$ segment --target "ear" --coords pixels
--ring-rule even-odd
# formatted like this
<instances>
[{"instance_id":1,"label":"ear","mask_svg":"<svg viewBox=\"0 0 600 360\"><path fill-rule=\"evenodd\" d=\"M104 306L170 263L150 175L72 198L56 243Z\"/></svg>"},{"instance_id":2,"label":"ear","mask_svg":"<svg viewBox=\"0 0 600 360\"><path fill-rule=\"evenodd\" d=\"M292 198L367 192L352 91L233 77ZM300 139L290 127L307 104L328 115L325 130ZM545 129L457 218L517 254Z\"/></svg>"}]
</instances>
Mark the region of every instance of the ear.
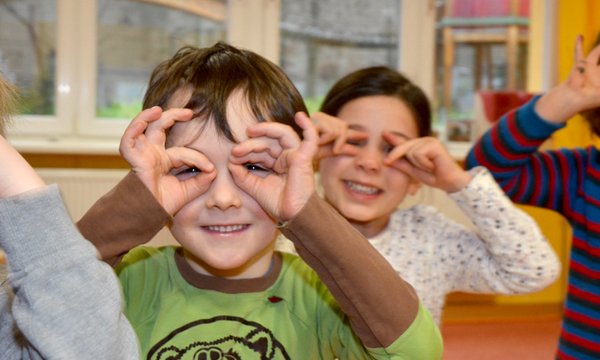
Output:
<instances>
[{"instance_id":1,"label":"ear","mask_svg":"<svg viewBox=\"0 0 600 360\"><path fill-rule=\"evenodd\" d=\"M415 180L411 180L407 190L407 194L412 196L416 194L419 189L421 188L422 184L422 183Z\"/></svg>"}]
</instances>

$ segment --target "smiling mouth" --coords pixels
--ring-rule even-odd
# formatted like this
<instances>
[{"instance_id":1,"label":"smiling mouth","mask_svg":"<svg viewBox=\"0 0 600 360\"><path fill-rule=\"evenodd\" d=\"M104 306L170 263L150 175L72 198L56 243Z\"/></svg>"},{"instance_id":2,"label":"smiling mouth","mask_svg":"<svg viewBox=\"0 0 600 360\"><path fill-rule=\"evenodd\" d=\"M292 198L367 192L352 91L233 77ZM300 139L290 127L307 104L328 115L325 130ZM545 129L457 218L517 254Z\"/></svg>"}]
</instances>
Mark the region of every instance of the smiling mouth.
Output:
<instances>
[{"instance_id":1,"label":"smiling mouth","mask_svg":"<svg viewBox=\"0 0 600 360\"><path fill-rule=\"evenodd\" d=\"M345 180L344 183L348 189L349 188L352 191L360 194L369 195L375 195L381 193L382 191L378 188L361 184L351 181Z\"/></svg>"},{"instance_id":2,"label":"smiling mouth","mask_svg":"<svg viewBox=\"0 0 600 360\"><path fill-rule=\"evenodd\" d=\"M231 233L241 231L249 227L249 225L247 224L243 224L241 225L218 225L202 226L202 228L211 232L224 233L224 234L229 233Z\"/></svg>"}]
</instances>

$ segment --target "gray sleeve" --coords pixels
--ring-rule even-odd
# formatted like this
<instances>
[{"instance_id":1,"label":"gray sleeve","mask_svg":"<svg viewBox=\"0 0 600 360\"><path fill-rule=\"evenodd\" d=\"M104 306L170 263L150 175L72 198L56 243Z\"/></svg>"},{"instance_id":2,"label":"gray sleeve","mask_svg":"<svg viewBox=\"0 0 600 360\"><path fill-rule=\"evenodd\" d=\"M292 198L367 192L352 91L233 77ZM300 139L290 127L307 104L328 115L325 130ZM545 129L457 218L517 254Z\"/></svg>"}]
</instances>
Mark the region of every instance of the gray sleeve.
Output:
<instances>
[{"instance_id":1,"label":"gray sleeve","mask_svg":"<svg viewBox=\"0 0 600 360\"><path fill-rule=\"evenodd\" d=\"M117 279L111 267L99 260L94 246L82 237L73 224L64 206L57 186L53 185L41 190L32 191L13 197L0 199L0 246L6 254L8 261L8 283L3 283L0 289L0 359L139 359L138 346L134 331L122 312L121 290Z\"/></svg>"}]
</instances>

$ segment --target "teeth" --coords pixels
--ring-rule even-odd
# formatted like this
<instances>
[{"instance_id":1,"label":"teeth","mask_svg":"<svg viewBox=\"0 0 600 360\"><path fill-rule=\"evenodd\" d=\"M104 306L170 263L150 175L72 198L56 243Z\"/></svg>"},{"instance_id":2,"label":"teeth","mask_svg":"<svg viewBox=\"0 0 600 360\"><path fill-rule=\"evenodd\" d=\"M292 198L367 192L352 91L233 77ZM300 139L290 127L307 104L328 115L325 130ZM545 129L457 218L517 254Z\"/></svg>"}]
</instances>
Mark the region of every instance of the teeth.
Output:
<instances>
[{"instance_id":1,"label":"teeth","mask_svg":"<svg viewBox=\"0 0 600 360\"><path fill-rule=\"evenodd\" d=\"M217 226L208 226L207 228L208 230L217 232L226 233L238 231L242 230L245 226L243 225L221 225Z\"/></svg>"},{"instance_id":2,"label":"teeth","mask_svg":"<svg viewBox=\"0 0 600 360\"><path fill-rule=\"evenodd\" d=\"M379 192L379 189L374 187L367 186L353 182L349 181L345 181L346 185L353 191L360 193L371 195L375 194Z\"/></svg>"}]
</instances>

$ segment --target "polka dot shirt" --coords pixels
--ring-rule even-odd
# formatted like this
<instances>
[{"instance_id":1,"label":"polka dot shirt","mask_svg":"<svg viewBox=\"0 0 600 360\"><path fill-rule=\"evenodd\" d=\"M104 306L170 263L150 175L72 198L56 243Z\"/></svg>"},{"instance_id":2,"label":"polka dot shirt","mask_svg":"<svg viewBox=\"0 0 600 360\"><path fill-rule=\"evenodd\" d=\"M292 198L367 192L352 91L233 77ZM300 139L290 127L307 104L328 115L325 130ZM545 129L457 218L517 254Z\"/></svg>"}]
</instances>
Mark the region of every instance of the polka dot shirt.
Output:
<instances>
[{"instance_id":1,"label":"polka dot shirt","mask_svg":"<svg viewBox=\"0 0 600 360\"><path fill-rule=\"evenodd\" d=\"M449 195L473 223L477 231L468 228L446 217L436 208L427 205L417 205L407 209L398 209L391 217L386 229L369 241L388 261L402 278L412 284L423 303L430 311L439 325L447 293L454 292L516 294L540 290L552 283L559 276L560 266L558 258L532 218L512 204L485 168L474 168L469 172L474 176L467 188ZM293 252L293 246L288 240L278 239L277 250Z\"/></svg>"}]
</instances>

